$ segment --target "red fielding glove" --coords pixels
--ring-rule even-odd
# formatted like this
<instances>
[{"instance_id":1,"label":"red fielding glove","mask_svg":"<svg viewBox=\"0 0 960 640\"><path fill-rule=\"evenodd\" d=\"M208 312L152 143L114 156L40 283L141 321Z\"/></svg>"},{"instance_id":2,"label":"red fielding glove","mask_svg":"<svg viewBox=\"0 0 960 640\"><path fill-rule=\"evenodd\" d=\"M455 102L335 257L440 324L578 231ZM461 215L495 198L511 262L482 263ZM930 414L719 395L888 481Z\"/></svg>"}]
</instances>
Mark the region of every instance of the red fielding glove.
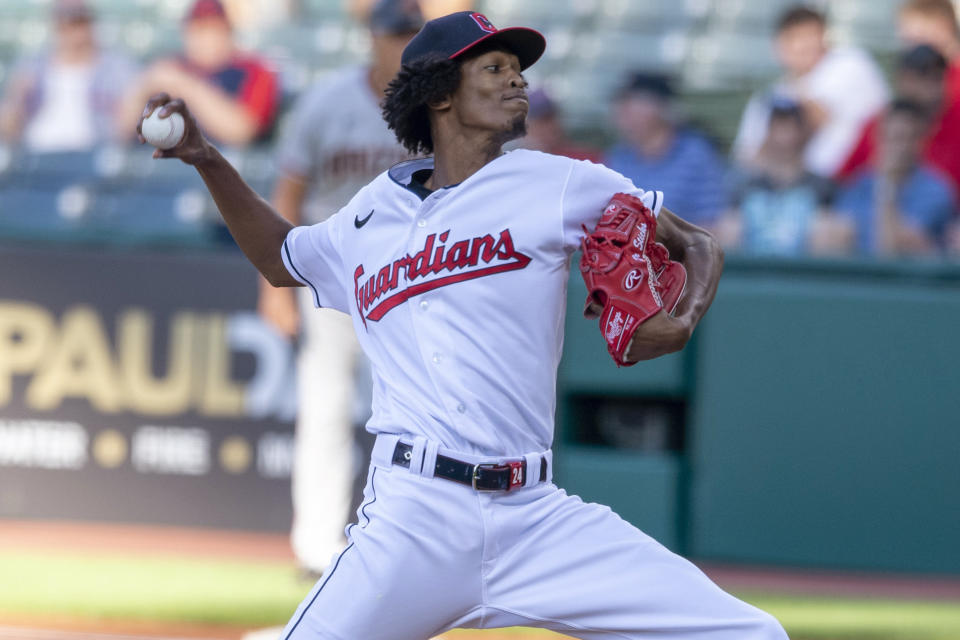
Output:
<instances>
[{"instance_id":1,"label":"red fielding glove","mask_svg":"<svg viewBox=\"0 0 960 640\"><path fill-rule=\"evenodd\" d=\"M673 311L682 294L687 274L681 264L670 261L666 248L654 240L656 232L656 217L639 198L619 192L611 199L593 232L584 229L580 267L588 292L584 313L585 317L597 317L590 307L596 303L603 307L599 325L609 352L618 366L629 366L636 363L627 362L624 357L634 332L638 326L661 310ZM665 277L662 284L658 276Z\"/></svg>"}]
</instances>

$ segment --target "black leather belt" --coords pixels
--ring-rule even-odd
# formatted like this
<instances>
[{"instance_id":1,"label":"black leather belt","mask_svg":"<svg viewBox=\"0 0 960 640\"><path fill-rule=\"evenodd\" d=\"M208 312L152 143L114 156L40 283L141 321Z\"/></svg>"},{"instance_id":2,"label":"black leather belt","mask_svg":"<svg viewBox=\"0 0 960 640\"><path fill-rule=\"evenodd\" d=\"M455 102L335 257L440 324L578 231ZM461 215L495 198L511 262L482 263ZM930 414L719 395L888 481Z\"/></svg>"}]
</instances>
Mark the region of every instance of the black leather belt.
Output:
<instances>
[{"instance_id":1,"label":"black leather belt","mask_svg":"<svg viewBox=\"0 0 960 640\"><path fill-rule=\"evenodd\" d=\"M509 491L525 484L527 467L525 459L506 461L501 464L472 464L437 454L434 475L446 479L469 486L479 491ZM401 467L409 468L413 446L402 442L398 442L393 453L392 462ZM545 456L541 456L539 483L547 480L547 461Z\"/></svg>"}]
</instances>

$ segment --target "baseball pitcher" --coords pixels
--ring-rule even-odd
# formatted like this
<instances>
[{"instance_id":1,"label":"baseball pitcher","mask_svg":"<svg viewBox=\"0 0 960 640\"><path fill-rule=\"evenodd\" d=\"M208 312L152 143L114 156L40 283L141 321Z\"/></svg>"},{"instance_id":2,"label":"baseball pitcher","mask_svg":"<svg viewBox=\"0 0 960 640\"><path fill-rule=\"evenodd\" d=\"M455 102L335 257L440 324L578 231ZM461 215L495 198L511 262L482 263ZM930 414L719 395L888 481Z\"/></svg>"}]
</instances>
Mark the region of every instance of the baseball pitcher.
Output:
<instances>
[{"instance_id":1,"label":"baseball pitcher","mask_svg":"<svg viewBox=\"0 0 960 640\"><path fill-rule=\"evenodd\" d=\"M603 506L584 503L551 483L556 373L561 351L566 286L572 253L584 249L580 268L590 290L586 313L598 316L608 351L620 366L682 349L714 297L723 259L713 237L667 210L662 192L643 190L602 165L525 150L503 153L502 144L523 135L528 106L523 72L542 55L546 41L537 31L524 28L498 29L482 14L461 11L428 22L403 51L401 69L386 93L382 114L404 148L429 156L399 163L366 185L334 216L310 227L295 227L274 212L200 134L182 101L160 94L149 101L144 112L182 113L188 123L184 141L155 157L176 157L198 169L241 249L273 286L306 286L315 305L347 313L374 372L373 414L366 428L377 435L363 503L347 532L348 542L291 618L282 636L286 640L422 640L453 628L542 627L580 638L657 638L733 640L781 640L787 636L775 619L722 591L691 563L674 554Z\"/></svg>"}]
</instances>

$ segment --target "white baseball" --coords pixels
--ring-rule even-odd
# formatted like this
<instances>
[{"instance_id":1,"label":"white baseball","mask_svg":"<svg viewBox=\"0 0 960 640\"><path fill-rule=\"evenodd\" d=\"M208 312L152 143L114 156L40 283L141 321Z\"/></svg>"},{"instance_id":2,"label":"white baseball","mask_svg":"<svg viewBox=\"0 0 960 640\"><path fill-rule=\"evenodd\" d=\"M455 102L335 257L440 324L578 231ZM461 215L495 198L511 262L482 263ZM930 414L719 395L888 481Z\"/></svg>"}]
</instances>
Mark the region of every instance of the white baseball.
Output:
<instances>
[{"instance_id":1,"label":"white baseball","mask_svg":"<svg viewBox=\"0 0 960 640\"><path fill-rule=\"evenodd\" d=\"M185 131L185 124L182 114L175 112L164 118L159 117L160 108L156 108L142 123L141 132L146 141L158 148L164 150L175 147L181 140Z\"/></svg>"}]
</instances>

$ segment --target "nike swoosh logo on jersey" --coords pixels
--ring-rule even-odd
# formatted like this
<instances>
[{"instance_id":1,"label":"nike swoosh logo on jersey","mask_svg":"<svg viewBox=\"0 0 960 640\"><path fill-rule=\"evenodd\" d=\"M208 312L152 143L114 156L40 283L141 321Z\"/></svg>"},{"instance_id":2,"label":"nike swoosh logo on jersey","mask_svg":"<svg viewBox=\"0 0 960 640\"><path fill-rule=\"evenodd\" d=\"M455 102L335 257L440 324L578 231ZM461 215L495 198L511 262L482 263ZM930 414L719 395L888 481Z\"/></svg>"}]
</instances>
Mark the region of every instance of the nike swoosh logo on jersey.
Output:
<instances>
[{"instance_id":1,"label":"nike swoosh logo on jersey","mask_svg":"<svg viewBox=\"0 0 960 640\"><path fill-rule=\"evenodd\" d=\"M355 218L354 224L357 229L361 228L369 221L375 211L372 208L370 212L364 219L360 219L358 215Z\"/></svg>"}]
</instances>

